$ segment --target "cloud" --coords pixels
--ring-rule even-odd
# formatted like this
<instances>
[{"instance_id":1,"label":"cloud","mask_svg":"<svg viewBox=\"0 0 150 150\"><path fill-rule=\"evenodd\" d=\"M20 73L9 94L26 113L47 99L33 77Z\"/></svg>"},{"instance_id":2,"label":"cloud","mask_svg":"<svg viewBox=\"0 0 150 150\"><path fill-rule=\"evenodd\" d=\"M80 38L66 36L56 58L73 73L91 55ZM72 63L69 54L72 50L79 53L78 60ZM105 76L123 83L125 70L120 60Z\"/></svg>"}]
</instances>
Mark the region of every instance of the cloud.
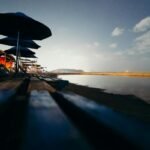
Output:
<instances>
[{"instance_id":1,"label":"cloud","mask_svg":"<svg viewBox=\"0 0 150 150\"><path fill-rule=\"evenodd\" d=\"M150 30L150 16L147 17L143 19L134 26L133 31L136 32L143 32L148 30L149 28Z\"/></svg>"},{"instance_id":2,"label":"cloud","mask_svg":"<svg viewBox=\"0 0 150 150\"><path fill-rule=\"evenodd\" d=\"M112 36L119 36L123 34L124 30L123 28L117 27L112 31Z\"/></svg>"},{"instance_id":3,"label":"cloud","mask_svg":"<svg viewBox=\"0 0 150 150\"><path fill-rule=\"evenodd\" d=\"M150 31L147 32L140 36L135 39L135 44L137 49L140 50L145 50L149 49L150 52Z\"/></svg>"},{"instance_id":4,"label":"cloud","mask_svg":"<svg viewBox=\"0 0 150 150\"><path fill-rule=\"evenodd\" d=\"M133 46L125 51L123 52L129 55L133 55L146 54L150 53L150 31L148 31L142 35L138 37L134 40Z\"/></svg>"},{"instance_id":5,"label":"cloud","mask_svg":"<svg viewBox=\"0 0 150 150\"><path fill-rule=\"evenodd\" d=\"M117 48L118 44L117 46L117 43L113 43L108 46L111 48Z\"/></svg>"},{"instance_id":6,"label":"cloud","mask_svg":"<svg viewBox=\"0 0 150 150\"><path fill-rule=\"evenodd\" d=\"M96 48L100 46L100 43L96 41L95 42L86 44L86 47L89 48Z\"/></svg>"}]
</instances>

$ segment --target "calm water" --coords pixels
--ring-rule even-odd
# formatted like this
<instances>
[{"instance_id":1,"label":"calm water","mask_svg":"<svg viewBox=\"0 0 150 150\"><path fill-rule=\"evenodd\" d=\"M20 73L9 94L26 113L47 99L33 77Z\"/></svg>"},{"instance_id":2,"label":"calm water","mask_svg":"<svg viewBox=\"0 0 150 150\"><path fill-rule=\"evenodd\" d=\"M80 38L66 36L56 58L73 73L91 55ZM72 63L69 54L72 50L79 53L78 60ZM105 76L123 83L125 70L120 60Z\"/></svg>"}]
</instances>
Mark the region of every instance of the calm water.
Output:
<instances>
[{"instance_id":1,"label":"calm water","mask_svg":"<svg viewBox=\"0 0 150 150\"><path fill-rule=\"evenodd\" d=\"M124 77L104 76L99 76L81 75L66 75L62 76L58 76L63 79L68 80L73 83L79 84L81 85L85 85L90 87L94 87L98 88L105 89L106 92L110 93L127 94L132 94L140 98L141 98L147 102L150 103L150 78L142 78Z\"/></svg>"}]
</instances>

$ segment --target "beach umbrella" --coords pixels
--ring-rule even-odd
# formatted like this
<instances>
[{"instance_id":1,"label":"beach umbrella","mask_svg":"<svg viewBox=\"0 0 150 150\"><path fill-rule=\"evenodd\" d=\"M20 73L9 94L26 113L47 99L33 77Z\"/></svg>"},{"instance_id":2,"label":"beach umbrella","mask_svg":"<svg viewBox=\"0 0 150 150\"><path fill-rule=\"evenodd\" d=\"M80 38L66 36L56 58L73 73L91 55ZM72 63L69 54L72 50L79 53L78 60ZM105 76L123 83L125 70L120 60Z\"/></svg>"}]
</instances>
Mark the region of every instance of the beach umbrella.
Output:
<instances>
[{"instance_id":1,"label":"beach umbrella","mask_svg":"<svg viewBox=\"0 0 150 150\"><path fill-rule=\"evenodd\" d=\"M29 52L21 52L20 55L20 57L31 58L37 58L35 55ZM16 55L16 53L11 51L6 50L6 51L7 54L11 54Z\"/></svg>"},{"instance_id":2,"label":"beach umbrella","mask_svg":"<svg viewBox=\"0 0 150 150\"><path fill-rule=\"evenodd\" d=\"M16 12L18 13L0 13L0 21L1 19L0 28L0 34L7 36L13 37L17 38L19 32L19 38L26 39L37 40L41 40L50 36L51 36L51 32L49 28L43 24L20 12Z\"/></svg>"},{"instance_id":3,"label":"beach umbrella","mask_svg":"<svg viewBox=\"0 0 150 150\"><path fill-rule=\"evenodd\" d=\"M18 72L18 63L19 45L19 41L20 39L41 40L48 37L52 35L50 30L48 27L41 23L24 14L20 12L16 12L18 13L0 13L0 22L1 20L0 27L0 34L7 36L13 37L17 39L17 43L16 44L17 48L16 59L16 72Z\"/></svg>"},{"instance_id":4,"label":"beach umbrella","mask_svg":"<svg viewBox=\"0 0 150 150\"><path fill-rule=\"evenodd\" d=\"M27 48L23 47L19 47L20 51L20 56L25 55L25 54L28 55L32 54L33 55L36 53ZM7 50L5 50L5 53L10 54L16 55L17 48L15 47L13 47Z\"/></svg>"},{"instance_id":5,"label":"beach umbrella","mask_svg":"<svg viewBox=\"0 0 150 150\"><path fill-rule=\"evenodd\" d=\"M30 58L38 58L33 54L22 54L21 57Z\"/></svg>"},{"instance_id":6,"label":"beach umbrella","mask_svg":"<svg viewBox=\"0 0 150 150\"><path fill-rule=\"evenodd\" d=\"M20 46L29 48L38 49L40 46L33 41L31 40L23 40L21 39L19 43ZM16 46L17 40L16 38L9 37L5 37L7 38L0 39L0 44L3 44L11 46Z\"/></svg>"}]
</instances>

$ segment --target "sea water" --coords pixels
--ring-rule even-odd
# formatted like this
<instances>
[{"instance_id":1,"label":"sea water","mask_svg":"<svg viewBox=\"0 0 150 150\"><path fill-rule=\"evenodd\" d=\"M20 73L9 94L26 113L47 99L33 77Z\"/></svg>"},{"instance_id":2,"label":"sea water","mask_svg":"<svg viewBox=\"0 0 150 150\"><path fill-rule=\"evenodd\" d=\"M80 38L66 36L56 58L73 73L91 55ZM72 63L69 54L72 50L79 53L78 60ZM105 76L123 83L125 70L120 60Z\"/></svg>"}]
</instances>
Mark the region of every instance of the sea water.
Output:
<instances>
[{"instance_id":1,"label":"sea water","mask_svg":"<svg viewBox=\"0 0 150 150\"><path fill-rule=\"evenodd\" d=\"M86 75L63 75L58 77L67 80L69 80L69 82L87 86L92 87L103 89L105 89L105 92L118 94L133 95L134 95L142 99L148 103L150 104L150 78L142 78L128 77L110 76L104 76Z\"/></svg>"}]
</instances>

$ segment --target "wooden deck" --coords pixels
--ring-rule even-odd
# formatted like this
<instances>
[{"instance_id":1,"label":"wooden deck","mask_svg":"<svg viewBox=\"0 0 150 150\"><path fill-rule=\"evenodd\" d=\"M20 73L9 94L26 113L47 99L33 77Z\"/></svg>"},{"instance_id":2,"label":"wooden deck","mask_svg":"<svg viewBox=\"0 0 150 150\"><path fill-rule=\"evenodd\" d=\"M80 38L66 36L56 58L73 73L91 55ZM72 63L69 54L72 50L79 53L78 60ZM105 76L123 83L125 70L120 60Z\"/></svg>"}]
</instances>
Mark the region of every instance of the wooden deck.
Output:
<instances>
[{"instance_id":1,"label":"wooden deck","mask_svg":"<svg viewBox=\"0 0 150 150\"><path fill-rule=\"evenodd\" d=\"M110 149L149 149L150 130L149 126L144 124L122 116L103 106L101 106L81 96L75 94L67 93L62 92L57 90L52 86L45 80L41 78L41 79L33 77L29 78L19 78L0 82L0 121L1 119L0 128L0 149L8 150L12 149L19 150L50 150L48 149L57 150L76 150L76 149L80 150L87 149L85 150L101 149L105 150Z\"/></svg>"}]
</instances>

